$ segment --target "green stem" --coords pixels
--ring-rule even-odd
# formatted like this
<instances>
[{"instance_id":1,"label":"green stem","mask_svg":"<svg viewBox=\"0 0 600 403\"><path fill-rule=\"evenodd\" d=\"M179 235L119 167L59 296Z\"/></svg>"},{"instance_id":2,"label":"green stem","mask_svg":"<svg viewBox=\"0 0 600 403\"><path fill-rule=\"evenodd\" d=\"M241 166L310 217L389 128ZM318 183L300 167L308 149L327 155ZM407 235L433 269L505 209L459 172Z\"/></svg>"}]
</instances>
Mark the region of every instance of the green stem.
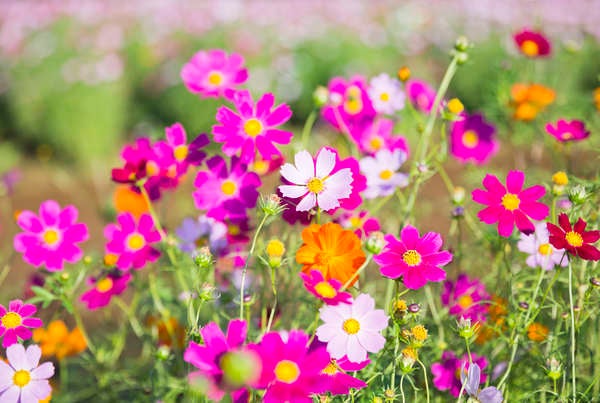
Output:
<instances>
[{"instance_id":1,"label":"green stem","mask_svg":"<svg viewBox=\"0 0 600 403\"><path fill-rule=\"evenodd\" d=\"M75 306L74 304L73 306L73 316L75 320L77 326L81 332L86 342L88 348L95 357L96 354L96 349L94 345L88 335L80 315L79 312Z\"/></svg>"},{"instance_id":2,"label":"green stem","mask_svg":"<svg viewBox=\"0 0 600 403\"><path fill-rule=\"evenodd\" d=\"M572 388L573 402L577 402L576 395L576 367L575 356L576 350L575 325L574 308L573 301L572 266L570 259L568 264L569 274L569 302L570 306L571 326L571 356L572 378Z\"/></svg>"},{"instance_id":3,"label":"green stem","mask_svg":"<svg viewBox=\"0 0 600 403\"><path fill-rule=\"evenodd\" d=\"M259 233L264 225L268 216L264 215L258 226L254 235L250 250L243 268L242 273L240 289L240 313L239 318L243 320L244 318L244 292L246 275L248 266L255 249Z\"/></svg>"},{"instance_id":4,"label":"green stem","mask_svg":"<svg viewBox=\"0 0 600 403\"><path fill-rule=\"evenodd\" d=\"M400 393L402 397L402 402L404 403L406 402L403 387L403 383L405 375L404 373L401 377L400 382Z\"/></svg>"},{"instance_id":5,"label":"green stem","mask_svg":"<svg viewBox=\"0 0 600 403\"><path fill-rule=\"evenodd\" d=\"M440 336L440 343L445 343L445 339L444 328L441 321L440 317L435 304L431 290L429 285L426 285L425 288L426 298L434 320L438 328Z\"/></svg>"},{"instance_id":6,"label":"green stem","mask_svg":"<svg viewBox=\"0 0 600 403\"><path fill-rule=\"evenodd\" d=\"M317 110L313 109L307 118L303 127L301 140L303 148L306 148L308 143L309 136L312 130L312 128L316 120L317 116Z\"/></svg>"},{"instance_id":7,"label":"green stem","mask_svg":"<svg viewBox=\"0 0 600 403\"><path fill-rule=\"evenodd\" d=\"M425 366L420 359L416 361L419 363L423 370L424 379L426 391L426 399L427 403L431 402L430 401L430 393L428 384L427 371Z\"/></svg>"},{"instance_id":8,"label":"green stem","mask_svg":"<svg viewBox=\"0 0 600 403\"><path fill-rule=\"evenodd\" d=\"M345 291L362 272L368 265L372 259L373 255L373 254L369 253L365 261L361 266L350 278L342 287L339 292Z\"/></svg>"},{"instance_id":9,"label":"green stem","mask_svg":"<svg viewBox=\"0 0 600 403\"><path fill-rule=\"evenodd\" d=\"M265 332L266 333L270 331L274 317L275 312L277 307L278 299L277 291L275 283L275 269L271 267L271 283L272 289L274 296L275 301L270 313L268 321L267 328Z\"/></svg>"}]
</instances>

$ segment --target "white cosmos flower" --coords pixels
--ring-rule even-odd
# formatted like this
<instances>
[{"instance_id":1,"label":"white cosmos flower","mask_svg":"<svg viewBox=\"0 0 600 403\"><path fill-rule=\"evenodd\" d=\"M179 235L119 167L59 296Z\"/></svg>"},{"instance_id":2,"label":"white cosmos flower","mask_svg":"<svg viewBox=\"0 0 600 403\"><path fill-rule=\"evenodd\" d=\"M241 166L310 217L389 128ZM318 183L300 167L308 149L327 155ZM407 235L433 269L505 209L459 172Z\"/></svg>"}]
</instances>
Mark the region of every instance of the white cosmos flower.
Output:
<instances>
[{"instance_id":1,"label":"white cosmos flower","mask_svg":"<svg viewBox=\"0 0 600 403\"><path fill-rule=\"evenodd\" d=\"M374 157L366 157L360 160L360 169L367 179L367 189L363 192L363 196L369 199L392 194L397 187L404 187L408 185L408 174L397 172L406 159L406 154L403 150L397 149L393 151L386 149L381 149L376 153Z\"/></svg>"},{"instance_id":2,"label":"white cosmos flower","mask_svg":"<svg viewBox=\"0 0 600 403\"><path fill-rule=\"evenodd\" d=\"M379 113L392 115L397 111L403 109L405 105L405 100L406 96L402 89L400 81L384 73L383 73L371 79L368 93L374 108Z\"/></svg>"}]
</instances>

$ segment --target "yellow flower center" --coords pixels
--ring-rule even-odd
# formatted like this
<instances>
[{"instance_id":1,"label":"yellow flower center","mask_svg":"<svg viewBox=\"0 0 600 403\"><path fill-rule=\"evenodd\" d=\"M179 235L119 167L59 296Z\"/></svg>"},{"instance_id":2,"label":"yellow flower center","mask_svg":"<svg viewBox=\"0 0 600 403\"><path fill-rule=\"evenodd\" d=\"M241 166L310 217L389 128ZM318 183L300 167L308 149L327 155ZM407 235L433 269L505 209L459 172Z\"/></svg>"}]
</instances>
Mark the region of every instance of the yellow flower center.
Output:
<instances>
[{"instance_id":1,"label":"yellow flower center","mask_svg":"<svg viewBox=\"0 0 600 403\"><path fill-rule=\"evenodd\" d=\"M411 329L411 332L414 338L418 341L424 341L426 340L428 336L428 332L426 328L422 325L417 325Z\"/></svg>"},{"instance_id":2,"label":"yellow flower center","mask_svg":"<svg viewBox=\"0 0 600 403\"><path fill-rule=\"evenodd\" d=\"M570 132L565 132L561 134L561 138L564 140L569 140L573 138L575 136Z\"/></svg>"},{"instance_id":3,"label":"yellow flower center","mask_svg":"<svg viewBox=\"0 0 600 403\"><path fill-rule=\"evenodd\" d=\"M268 242L266 249L266 252L268 256L273 257L282 257L285 251L285 245L280 241L276 239Z\"/></svg>"},{"instance_id":4,"label":"yellow flower center","mask_svg":"<svg viewBox=\"0 0 600 403\"><path fill-rule=\"evenodd\" d=\"M326 281L322 281L322 282L317 283L314 288L315 288L315 292L322 297L327 299L334 298L337 294L336 290Z\"/></svg>"},{"instance_id":5,"label":"yellow flower center","mask_svg":"<svg viewBox=\"0 0 600 403\"><path fill-rule=\"evenodd\" d=\"M189 151L187 145L179 145L181 146L177 146L174 150L174 156L176 160L180 162L184 160L187 156Z\"/></svg>"},{"instance_id":6,"label":"yellow flower center","mask_svg":"<svg viewBox=\"0 0 600 403\"><path fill-rule=\"evenodd\" d=\"M520 200L517 195L510 193L506 193L502 198L501 203L504 208L510 211L513 211L519 208L520 202Z\"/></svg>"},{"instance_id":7,"label":"yellow flower center","mask_svg":"<svg viewBox=\"0 0 600 403\"><path fill-rule=\"evenodd\" d=\"M380 179L384 180L388 180L393 176L393 172L391 170L387 169L381 171L379 175Z\"/></svg>"},{"instance_id":8,"label":"yellow flower center","mask_svg":"<svg viewBox=\"0 0 600 403\"><path fill-rule=\"evenodd\" d=\"M324 183L322 179L318 178L314 178L310 179L307 184L307 187L310 192L317 194L324 190Z\"/></svg>"},{"instance_id":9,"label":"yellow flower center","mask_svg":"<svg viewBox=\"0 0 600 403\"><path fill-rule=\"evenodd\" d=\"M531 40L525 40L521 45L521 49L524 54L528 56L537 56L539 53L539 49L538 44Z\"/></svg>"},{"instance_id":10,"label":"yellow flower center","mask_svg":"<svg viewBox=\"0 0 600 403\"><path fill-rule=\"evenodd\" d=\"M353 228L358 228L362 225L362 221L360 217L356 216L354 216L349 219L350 224L352 227Z\"/></svg>"},{"instance_id":11,"label":"yellow flower center","mask_svg":"<svg viewBox=\"0 0 600 403\"><path fill-rule=\"evenodd\" d=\"M276 366L274 370L275 376L278 381L290 384L295 382L299 378L300 370L298 366L295 362L288 360L281 360Z\"/></svg>"},{"instance_id":12,"label":"yellow flower center","mask_svg":"<svg viewBox=\"0 0 600 403\"><path fill-rule=\"evenodd\" d=\"M238 225L232 224L228 226L228 233L233 236L236 236L240 234L241 233L241 229Z\"/></svg>"},{"instance_id":13,"label":"yellow flower center","mask_svg":"<svg viewBox=\"0 0 600 403\"><path fill-rule=\"evenodd\" d=\"M582 236L578 233L573 231L569 231L566 235L565 238L568 244L574 247L581 247L583 244L583 240Z\"/></svg>"},{"instance_id":14,"label":"yellow flower center","mask_svg":"<svg viewBox=\"0 0 600 403\"><path fill-rule=\"evenodd\" d=\"M97 282L96 286L96 290L99 292L104 293L112 289L113 285L113 280L109 277L107 277Z\"/></svg>"},{"instance_id":15,"label":"yellow flower center","mask_svg":"<svg viewBox=\"0 0 600 403\"><path fill-rule=\"evenodd\" d=\"M479 141L479 140L478 136L476 132L472 130L468 130L463 133L462 139L463 145L467 148L471 149L476 147Z\"/></svg>"},{"instance_id":16,"label":"yellow flower center","mask_svg":"<svg viewBox=\"0 0 600 403\"><path fill-rule=\"evenodd\" d=\"M7 329L10 329L15 328L21 325L22 321L21 317L18 313L14 312L7 312L3 317L2 315L1 321L2 325Z\"/></svg>"},{"instance_id":17,"label":"yellow flower center","mask_svg":"<svg viewBox=\"0 0 600 403\"><path fill-rule=\"evenodd\" d=\"M360 323L355 319L352 318L345 320L343 324L343 330L348 334L352 335L358 333L360 329Z\"/></svg>"},{"instance_id":18,"label":"yellow flower center","mask_svg":"<svg viewBox=\"0 0 600 403\"><path fill-rule=\"evenodd\" d=\"M389 101L390 97L388 93L384 92L383 91L380 95L380 100L385 102Z\"/></svg>"},{"instance_id":19,"label":"yellow flower center","mask_svg":"<svg viewBox=\"0 0 600 403\"><path fill-rule=\"evenodd\" d=\"M31 377L29 371L23 370L19 370L14 373L13 378L13 384L18 387L22 388L29 384Z\"/></svg>"},{"instance_id":20,"label":"yellow flower center","mask_svg":"<svg viewBox=\"0 0 600 403\"><path fill-rule=\"evenodd\" d=\"M464 295L460 297L459 298L457 302L459 306L463 309L466 309L470 307L473 303L473 298L469 295Z\"/></svg>"},{"instance_id":21,"label":"yellow flower center","mask_svg":"<svg viewBox=\"0 0 600 403\"><path fill-rule=\"evenodd\" d=\"M383 141L380 136L375 136L371 138L369 143L372 149L377 150L379 150L383 145Z\"/></svg>"},{"instance_id":22,"label":"yellow flower center","mask_svg":"<svg viewBox=\"0 0 600 403\"><path fill-rule=\"evenodd\" d=\"M146 164L146 172L148 176L154 176L158 175L160 170L157 164L153 161L148 161Z\"/></svg>"},{"instance_id":23,"label":"yellow flower center","mask_svg":"<svg viewBox=\"0 0 600 403\"><path fill-rule=\"evenodd\" d=\"M135 233L130 235L127 239L127 244L128 248L134 251L137 251L143 248L145 244L145 240L143 236L139 233Z\"/></svg>"},{"instance_id":24,"label":"yellow flower center","mask_svg":"<svg viewBox=\"0 0 600 403\"><path fill-rule=\"evenodd\" d=\"M403 253L402 258L405 263L409 266L416 266L420 264L422 260L422 258L420 254L415 250L407 250L407 251Z\"/></svg>"},{"instance_id":25,"label":"yellow flower center","mask_svg":"<svg viewBox=\"0 0 600 403\"><path fill-rule=\"evenodd\" d=\"M323 373L329 375L334 375L339 372L337 367L334 361L331 361L325 368L322 372Z\"/></svg>"},{"instance_id":26,"label":"yellow flower center","mask_svg":"<svg viewBox=\"0 0 600 403\"><path fill-rule=\"evenodd\" d=\"M59 235L57 231L53 229L49 229L44 232L43 237L44 242L48 245L51 246L55 245L58 241L59 239Z\"/></svg>"},{"instance_id":27,"label":"yellow flower center","mask_svg":"<svg viewBox=\"0 0 600 403\"><path fill-rule=\"evenodd\" d=\"M214 86L219 86L223 81L223 74L217 71L211 71L208 76L208 83Z\"/></svg>"},{"instance_id":28,"label":"yellow flower center","mask_svg":"<svg viewBox=\"0 0 600 403\"><path fill-rule=\"evenodd\" d=\"M346 91L346 100L344 103L344 110L349 114L354 115L359 113L363 108L363 103L361 97L360 89L355 86L350 86Z\"/></svg>"},{"instance_id":29,"label":"yellow flower center","mask_svg":"<svg viewBox=\"0 0 600 403\"><path fill-rule=\"evenodd\" d=\"M257 135L261 134L263 130L263 126L261 122L257 119L256 118L252 118L247 120L244 124L244 130L247 135L252 137L256 137Z\"/></svg>"},{"instance_id":30,"label":"yellow flower center","mask_svg":"<svg viewBox=\"0 0 600 403\"><path fill-rule=\"evenodd\" d=\"M231 196L236 192L237 188L236 183L230 180L226 180L222 183L221 188L221 190L223 194L227 196Z\"/></svg>"},{"instance_id":31,"label":"yellow flower center","mask_svg":"<svg viewBox=\"0 0 600 403\"><path fill-rule=\"evenodd\" d=\"M552 254L553 250L552 246L548 243L544 243L546 244L541 244L538 249L538 251L541 255L545 255L546 256Z\"/></svg>"},{"instance_id":32,"label":"yellow flower center","mask_svg":"<svg viewBox=\"0 0 600 403\"><path fill-rule=\"evenodd\" d=\"M269 167L269 163L263 160L259 160L255 161L252 167L253 171L260 175L263 175L267 173Z\"/></svg>"}]
</instances>

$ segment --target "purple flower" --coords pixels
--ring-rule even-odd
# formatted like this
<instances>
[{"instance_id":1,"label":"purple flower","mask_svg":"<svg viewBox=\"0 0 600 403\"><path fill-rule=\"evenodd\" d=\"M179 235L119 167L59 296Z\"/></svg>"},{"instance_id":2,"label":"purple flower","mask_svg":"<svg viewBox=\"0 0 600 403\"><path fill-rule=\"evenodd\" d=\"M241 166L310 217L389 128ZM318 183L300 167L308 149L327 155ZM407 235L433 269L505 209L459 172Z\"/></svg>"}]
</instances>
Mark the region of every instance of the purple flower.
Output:
<instances>
[{"instance_id":1,"label":"purple flower","mask_svg":"<svg viewBox=\"0 0 600 403\"><path fill-rule=\"evenodd\" d=\"M49 397L51 393L51 388L48 379L54 375L54 366L49 361L38 366L41 355L41 349L36 345L29 346L27 350L20 344L14 344L6 349L7 362L0 360L0 401L7 403L30 403L45 399Z\"/></svg>"},{"instance_id":2,"label":"purple flower","mask_svg":"<svg viewBox=\"0 0 600 403\"><path fill-rule=\"evenodd\" d=\"M14 247L17 252L23 253L24 261L36 267L44 265L50 271L59 271L63 269L64 262L75 263L82 258L83 253L77 244L85 241L89 238L87 226L82 223L77 223L78 211L74 206L70 205L62 209L56 201L48 200L40 204L39 216L32 211L26 210L20 213L17 220L17 225L26 232L17 234L14 239Z\"/></svg>"},{"instance_id":3,"label":"purple flower","mask_svg":"<svg viewBox=\"0 0 600 403\"><path fill-rule=\"evenodd\" d=\"M468 370L469 366L469 359L466 354L460 359L451 351L445 351L442 355L441 362L437 362L432 365L431 370L434 377L433 382L434 386L439 390L444 391L448 390L456 399L459 395L462 384L460 376L461 370ZM487 358L472 354L472 361L477 364L480 368L486 368L488 364ZM484 374L480 379L480 383L485 383L488 376Z\"/></svg>"},{"instance_id":4,"label":"purple flower","mask_svg":"<svg viewBox=\"0 0 600 403\"><path fill-rule=\"evenodd\" d=\"M496 387L488 387L480 390L481 371L478 364L474 363L469 366L467 376L461 369L461 381L465 386L465 390L468 394L470 396L474 398L481 403L503 403L503 398L502 393Z\"/></svg>"},{"instance_id":5,"label":"purple flower","mask_svg":"<svg viewBox=\"0 0 600 403\"><path fill-rule=\"evenodd\" d=\"M80 300L86 305L89 310L94 310L108 305L113 296L119 295L125 291L132 277L130 273L111 273L101 279L92 278L88 279L88 285L92 286L92 288L81 295Z\"/></svg>"},{"instance_id":6,"label":"purple flower","mask_svg":"<svg viewBox=\"0 0 600 403\"><path fill-rule=\"evenodd\" d=\"M535 232L532 234L520 234L520 239L517 245L518 249L522 252L529 254L527 258L526 262L529 267L540 267L545 270L552 270L556 266L566 267L568 264L568 259L565 255L565 250L556 248L551 245L549 241L549 232L545 222L535 223Z\"/></svg>"},{"instance_id":7,"label":"purple flower","mask_svg":"<svg viewBox=\"0 0 600 403\"><path fill-rule=\"evenodd\" d=\"M393 151L386 149L381 149L373 156L366 157L360 160L360 164L361 172L367 177L367 188L363 194L365 198L370 199L390 195L394 193L397 188L408 186L409 175L398 171L401 166L406 160L407 156L405 152L399 149Z\"/></svg>"},{"instance_id":8,"label":"purple flower","mask_svg":"<svg viewBox=\"0 0 600 403\"><path fill-rule=\"evenodd\" d=\"M199 51L183 66L181 73L181 77L185 85L190 92L198 94L204 97L214 97L223 96L227 90L232 90L239 85L243 84L247 79L248 75L247 71L244 67L244 60L242 56L236 53L227 54L224 50L218 49L213 49L206 51Z\"/></svg>"},{"instance_id":9,"label":"purple flower","mask_svg":"<svg viewBox=\"0 0 600 403\"><path fill-rule=\"evenodd\" d=\"M189 217L185 218L180 226L174 232L181 241L180 246L181 250L191 254L198 249L204 246L208 246L213 255L218 256L228 244L227 239L228 227L223 223L205 215L201 215L196 219Z\"/></svg>"},{"instance_id":10,"label":"purple flower","mask_svg":"<svg viewBox=\"0 0 600 403\"><path fill-rule=\"evenodd\" d=\"M469 115L464 113L461 120L458 120L453 123L450 136L450 150L452 155L460 161L464 163L471 161L478 165L487 162L498 150L499 144L496 138L496 131L495 127L484 120L483 116L479 114Z\"/></svg>"},{"instance_id":11,"label":"purple flower","mask_svg":"<svg viewBox=\"0 0 600 403\"><path fill-rule=\"evenodd\" d=\"M17 299L10 301L8 311L4 306L0 304L0 337L4 336L2 346L5 348L18 342L18 337L22 340L27 340L31 338L32 334L29 328L40 328L43 324L41 319L30 317L36 313L37 309L34 304L23 304L23 301Z\"/></svg>"},{"instance_id":12,"label":"purple flower","mask_svg":"<svg viewBox=\"0 0 600 403\"><path fill-rule=\"evenodd\" d=\"M465 274L460 274L455 282L447 281L444 284L444 291L442 292L441 299L443 305L449 308L449 313L458 318L463 317L474 321L485 322L488 309L488 305L485 301L490 300L490 296L485 289L485 285L477 279L472 280Z\"/></svg>"},{"instance_id":13,"label":"purple flower","mask_svg":"<svg viewBox=\"0 0 600 403\"><path fill-rule=\"evenodd\" d=\"M114 224L107 225L104 230L104 234L108 241L106 248L107 252L118 256L116 263L117 268L123 270L127 270L131 268L140 269L148 262L152 262L158 259L160 252L150 245L161 240L161 236L158 230L155 228L153 218L148 214L142 214L138 220L130 213L122 213L117 216L118 225Z\"/></svg>"}]
</instances>

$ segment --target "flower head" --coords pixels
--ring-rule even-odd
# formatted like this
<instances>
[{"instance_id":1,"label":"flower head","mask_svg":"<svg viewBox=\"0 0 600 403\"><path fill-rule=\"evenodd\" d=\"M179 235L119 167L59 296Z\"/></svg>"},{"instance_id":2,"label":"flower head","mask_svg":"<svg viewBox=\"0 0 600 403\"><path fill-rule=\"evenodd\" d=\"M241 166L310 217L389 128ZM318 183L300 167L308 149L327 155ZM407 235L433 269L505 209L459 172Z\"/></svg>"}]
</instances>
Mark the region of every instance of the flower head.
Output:
<instances>
[{"instance_id":1,"label":"flower head","mask_svg":"<svg viewBox=\"0 0 600 403\"><path fill-rule=\"evenodd\" d=\"M333 395L346 395L350 393L350 389L361 389L367 387L367 383L348 374L350 372L354 372L359 371L366 367L371 361L368 359L362 362L356 363L350 361L347 356L345 356L339 359L331 359L329 363L322 372L322 374L327 375L328 385L327 391ZM320 348L326 347L326 343L320 342L317 337L311 342L310 351Z\"/></svg>"},{"instance_id":2,"label":"flower head","mask_svg":"<svg viewBox=\"0 0 600 403\"><path fill-rule=\"evenodd\" d=\"M49 362L38 365L41 357L41 349L35 345L28 346L27 350L20 344L15 344L7 348L6 353L8 362L0 361L0 400L5 403L34 402L48 398L51 393L51 389L48 379L54 375L54 365Z\"/></svg>"},{"instance_id":3,"label":"flower head","mask_svg":"<svg viewBox=\"0 0 600 403\"><path fill-rule=\"evenodd\" d=\"M566 120L561 119L556 122L555 126L549 123L546 126L546 131L560 142L580 141L589 138L590 132L586 130L585 123L579 120L566 121Z\"/></svg>"},{"instance_id":4,"label":"flower head","mask_svg":"<svg viewBox=\"0 0 600 403\"><path fill-rule=\"evenodd\" d=\"M539 84L528 84L517 83L512 86L511 91L512 105L515 109L513 117L517 120L530 121L536 118L537 114L542 111L555 100L556 94L552 89L543 86Z\"/></svg>"},{"instance_id":5,"label":"flower head","mask_svg":"<svg viewBox=\"0 0 600 403\"><path fill-rule=\"evenodd\" d=\"M514 40L521 52L526 56L531 58L547 56L551 53L551 45L549 41L542 33L525 29L514 35Z\"/></svg>"},{"instance_id":6,"label":"flower head","mask_svg":"<svg viewBox=\"0 0 600 403\"><path fill-rule=\"evenodd\" d=\"M380 265L381 274L386 277L396 279L402 276L404 285L408 288L415 289L423 287L428 281L437 282L443 281L446 277L446 272L440 267L449 263L452 259L452 254L447 251L440 251L442 244L441 234L430 232L421 237L418 230L414 227L408 225L402 229L399 240L392 234L385 235L386 246L382 253L374 257L374 261Z\"/></svg>"},{"instance_id":7,"label":"flower head","mask_svg":"<svg viewBox=\"0 0 600 403\"><path fill-rule=\"evenodd\" d=\"M378 151L382 149L387 149L391 151L398 149L403 150L408 156L409 150L406 138L402 136L393 134L394 128L394 121L390 119L382 118L374 121L370 121L362 125L356 126L350 133L352 139L358 147L360 152L370 155L374 155Z\"/></svg>"},{"instance_id":8,"label":"flower head","mask_svg":"<svg viewBox=\"0 0 600 403\"><path fill-rule=\"evenodd\" d=\"M477 363L474 363L469 366L467 374L465 374L463 369L461 369L461 381L464 385L464 388L468 395L472 397L481 403L503 403L503 398L502 393L496 387L487 387L480 391L481 377L481 369Z\"/></svg>"},{"instance_id":9,"label":"flower head","mask_svg":"<svg viewBox=\"0 0 600 403\"><path fill-rule=\"evenodd\" d=\"M204 97L214 97L223 96L226 90L231 90L247 81L248 74L244 66L244 60L242 56L236 53L228 54L220 48L206 51L199 51L183 66L181 73L181 77L184 83L190 92L198 94Z\"/></svg>"},{"instance_id":10,"label":"flower head","mask_svg":"<svg viewBox=\"0 0 600 403\"><path fill-rule=\"evenodd\" d=\"M104 234L108 241L106 248L107 252L118 257L115 263L118 268L122 270L135 269L140 269L148 262L156 261L160 255L160 251L151 245L161 240L161 236L159 232L155 227L154 222L151 215L147 214L141 215L138 221L131 213L122 213L117 216L117 224L108 224L104 230Z\"/></svg>"},{"instance_id":11,"label":"flower head","mask_svg":"<svg viewBox=\"0 0 600 403\"><path fill-rule=\"evenodd\" d=\"M431 111L435 98L436 93L435 89L430 86L427 82L420 80L414 79L410 79L406 84L406 90L409 98L411 102L418 109L423 112L428 113Z\"/></svg>"},{"instance_id":12,"label":"flower head","mask_svg":"<svg viewBox=\"0 0 600 403\"><path fill-rule=\"evenodd\" d=\"M2 346L5 348L18 342L18 339L25 340L32 338L32 332L28 329L41 327L43 323L41 319L32 317L38 309L32 304L25 304L19 299L10 301L8 311L4 306L0 304L0 337L4 336Z\"/></svg>"},{"instance_id":13,"label":"flower head","mask_svg":"<svg viewBox=\"0 0 600 403\"><path fill-rule=\"evenodd\" d=\"M499 145L495 134L496 130L495 127L484 120L483 115L478 114L470 115L464 114L463 119L455 121L452 126L451 133L451 154L462 162L467 162L471 161L477 164L483 164L498 151Z\"/></svg>"},{"instance_id":14,"label":"flower head","mask_svg":"<svg viewBox=\"0 0 600 403\"><path fill-rule=\"evenodd\" d=\"M82 258L83 253L77 244L86 241L89 237L87 225L77 222L78 216L78 210L71 205L61 209L57 202L50 200L41 203L38 215L28 210L23 211L18 215L17 223L24 232L17 234L14 238L13 244L16 251L22 253L24 261L36 267L44 266L50 271L59 271L63 269L64 262L75 263Z\"/></svg>"},{"instance_id":15,"label":"flower head","mask_svg":"<svg viewBox=\"0 0 600 403\"><path fill-rule=\"evenodd\" d=\"M304 282L304 287L313 295L324 302L328 305L337 305L341 303L349 303L352 297L351 293L340 291L342 283L334 279L326 280L321 272L317 270L311 270L309 274L299 273Z\"/></svg>"},{"instance_id":16,"label":"flower head","mask_svg":"<svg viewBox=\"0 0 600 403\"><path fill-rule=\"evenodd\" d=\"M464 317L476 321L485 322L489 305L483 301L489 300L490 296L487 292L483 283L477 279L472 280L465 274L460 274L455 282L447 281L444 284L444 290L441 296L442 305L449 307L449 313L459 318Z\"/></svg>"},{"instance_id":17,"label":"flower head","mask_svg":"<svg viewBox=\"0 0 600 403\"><path fill-rule=\"evenodd\" d=\"M564 256L565 250L556 248L551 245L549 239L549 233L545 222L535 223L535 232L529 235L521 234L517 246L520 251L529 254L527 258L526 262L529 267L540 267L545 270L551 270L557 265L564 267L568 265L568 259Z\"/></svg>"},{"instance_id":18,"label":"flower head","mask_svg":"<svg viewBox=\"0 0 600 403\"><path fill-rule=\"evenodd\" d=\"M83 335L80 329L76 327L70 332L63 320L54 320L45 328L39 328L34 330L33 335L33 341L40 344L42 355L44 357L50 357L55 356L58 361L62 360L63 358L76 355L86 350L87 346L86 340Z\"/></svg>"},{"instance_id":19,"label":"flower head","mask_svg":"<svg viewBox=\"0 0 600 403\"><path fill-rule=\"evenodd\" d=\"M328 85L329 93L329 102L321 111L323 118L336 129L347 134L352 131L354 127L370 122L374 119L376 112L369 96L365 79L360 76L356 76L348 81L340 77L335 77L331 79Z\"/></svg>"},{"instance_id":20,"label":"flower head","mask_svg":"<svg viewBox=\"0 0 600 403\"><path fill-rule=\"evenodd\" d=\"M202 247L208 246L212 254L218 256L224 249L227 245L227 234L228 230L227 226L223 223L205 215L201 215L197 218L188 217L184 219L179 227L174 232L180 240L180 247L184 252L192 254Z\"/></svg>"},{"instance_id":21,"label":"flower head","mask_svg":"<svg viewBox=\"0 0 600 403\"><path fill-rule=\"evenodd\" d=\"M383 196L387 196L394 193L397 188L408 186L408 175L397 171L406 160L407 155L404 151L397 149L393 151L386 149L382 149L377 151L374 157L366 157L360 160L361 170L367 178L367 188L364 193L364 197L370 199Z\"/></svg>"},{"instance_id":22,"label":"flower head","mask_svg":"<svg viewBox=\"0 0 600 403\"><path fill-rule=\"evenodd\" d=\"M356 212L343 212L335 221L341 225L345 229L353 229L357 236L361 237L369 237L373 232L380 231L381 227L379 220L375 217L370 217L368 211L364 210Z\"/></svg>"},{"instance_id":23,"label":"flower head","mask_svg":"<svg viewBox=\"0 0 600 403\"><path fill-rule=\"evenodd\" d=\"M455 398L459 397L462 383L461 380L461 372L469 370L469 358L466 354L460 359L451 351L445 351L442 355L440 362L434 363L431 367L431 371L434 377L433 384L439 390L443 391L448 390ZM488 362L486 358L473 353L471 356L473 363L478 365L482 369L487 368ZM488 375L484 375L480 377L479 384L485 383Z\"/></svg>"},{"instance_id":24,"label":"flower head","mask_svg":"<svg viewBox=\"0 0 600 403\"><path fill-rule=\"evenodd\" d=\"M572 255L577 256L585 260L591 260L595 261L600 260L600 250L591 245L600 239L600 231L596 230L592 231L585 231L587 223L581 218L572 226L566 213L561 213L558 218L559 226L547 222L547 228L550 235L548 240L552 246L559 249L564 249Z\"/></svg>"},{"instance_id":25,"label":"flower head","mask_svg":"<svg viewBox=\"0 0 600 403\"><path fill-rule=\"evenodd\" d=\"M113 272L102 278L89 278L88 283L92 288L81 295L80 300L86 305L89 310L94 310L108 305L113 296L122 294L125 291L132 276L128 273Z\"/></svg>"},{"instance_id":26,"label":"flower head","mask_svg":"<svg viewBox=\"0 0 600 403\"><path fill-rule=\"evenodd\" d=\"M539 220L545 219L549 213L549 207L537 201L545 195L545 190L543 186L537 185L522 190L525 179L524 173L520 171L510 171L507 176L505 187L496 176L489 174L484 178L483 185L486 190L476 189L472 191L472 197L475 202L488 206L478 213L479 220L487 224L493 224L498 222L498 233L504 237L510 237L515 226L522 232L528 234L534 232L535 228L530 219Z\"/></svg>"},{"instance_id":27,"label":"flower head","mask_svg":"<svg viewBox=\"0 0 600 403\"><path fill-rule=\"evenodd\" d=\"M371 79L368 93L373 105L375 111L381 114L393 115L396 112L404 108L405 98L406 96L402 90L402 86L399 80L395 79L384 73L383 73Z\"/></svg>"},{"instance_id":28,"label":"flower head","mask_svg":"<svg viewBox=\"0 0 600 403\"><path fill-rule=\"evenodd\" d=\"M317 270L321 272L326 280L334 279L344 284L352 279L351 286L357 279L356 272L366 259L365 255L361 248L360 240L353 231L343 229L339 224L329 223L322 225L314 224L303 230L302 234L303 244L299 249L296 255L296 261L303 265L302 272L308 274L313 270Z\"/></svg>"}]
</instances>

